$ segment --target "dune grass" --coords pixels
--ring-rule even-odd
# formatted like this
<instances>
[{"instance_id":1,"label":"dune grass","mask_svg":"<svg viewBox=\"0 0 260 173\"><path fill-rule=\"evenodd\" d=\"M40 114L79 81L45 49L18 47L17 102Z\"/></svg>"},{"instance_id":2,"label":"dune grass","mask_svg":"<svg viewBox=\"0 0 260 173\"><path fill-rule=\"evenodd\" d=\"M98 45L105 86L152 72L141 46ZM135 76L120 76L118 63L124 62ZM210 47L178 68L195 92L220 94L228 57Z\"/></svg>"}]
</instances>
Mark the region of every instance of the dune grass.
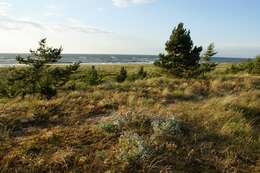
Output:
<instances>
[{"instance_id":1,"label":"dune grass","mask_svg":"<svg viewBox=\"0 0 260 173\"><path fill-rule=\"evenodd\" d=\"M36 95L23 98L0 98L0 172L136 172L260 172L260 77L246 74L233 75L225 73L225 68L229 65L222 65L204 79L181 79L175 78L166 72L151 65L143 65L149 75L143 80L134 81L128 80L123 83L114 82L116 77L122 65L100 65L96 67L103 80L102 84L95 86L86 85L84 81L85 74L89 66L83 66L71 78L69 82L59 89L58 95L50 100L44 100ZM129 74L135 73L141 65L125 65ZM2 68L0 74L4 74Z\"/></svg>"}]
</instances>

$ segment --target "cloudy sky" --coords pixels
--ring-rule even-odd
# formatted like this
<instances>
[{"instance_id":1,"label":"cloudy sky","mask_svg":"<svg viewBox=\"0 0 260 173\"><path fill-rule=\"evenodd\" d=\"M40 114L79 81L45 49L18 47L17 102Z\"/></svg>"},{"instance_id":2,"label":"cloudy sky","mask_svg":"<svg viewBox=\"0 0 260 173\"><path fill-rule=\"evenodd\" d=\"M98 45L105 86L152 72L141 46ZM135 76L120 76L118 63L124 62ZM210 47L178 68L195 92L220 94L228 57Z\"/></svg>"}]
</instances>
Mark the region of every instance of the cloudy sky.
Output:
<instances>
[{"instance_id":1,"label":"cloudy sky","mask_svg":"<svg viewBox=\"0 0 260 173\"><path fill-rule=\"evenodd\" d=\"M191 29L191 35L195 43L199 45L206 46L209 42L214 42L219 52L219 56L250 57L260 53L260 24L259 20L260 16L260 0L184 0L73 0L0 0L0 53L8 52L17 53L27 52L29 48L34 48L40 39L47 37L50 45L54 46L58 46L62 45L65 53L108 53L131 54L157 54L164 50L164 43L168 38L174 26L180 22L184 22L186 26Z\"/></svg>"}]
</instances>

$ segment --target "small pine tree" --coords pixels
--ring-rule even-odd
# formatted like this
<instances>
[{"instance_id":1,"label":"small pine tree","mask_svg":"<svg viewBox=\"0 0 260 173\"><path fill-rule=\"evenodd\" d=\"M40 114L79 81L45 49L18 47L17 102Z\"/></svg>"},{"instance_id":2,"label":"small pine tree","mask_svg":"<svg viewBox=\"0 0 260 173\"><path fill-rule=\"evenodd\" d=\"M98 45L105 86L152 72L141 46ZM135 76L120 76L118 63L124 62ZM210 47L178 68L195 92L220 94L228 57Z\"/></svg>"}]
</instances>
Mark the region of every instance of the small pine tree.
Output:
<instances>
[{"instance_id":1,"label":"small pine tree","mask_svg":"<svg viewBox=\"0 0 260 173\"><path fill-rule=\"evenodd\" d=\"M142 67L144 66L140 67L139 72L138 70L137 77L138 79L142 79L146 78L147 74L147 73L148 72L144 71L144 67Z\"/></svg>"},{"instance_id":2,"label":"small pine tree","mask_svg":"<svg viewBox=\"0 0 260 173\"><path fill-rule=\"evenodd\" d=\"M167 54L160 54L159 56L159 60L155 61L155 65L159 66L168 70L174 74L175 75L181 77L189 77L194 75L198 71L200 58L200 54L202 50L202 47L200 47L194 46L190 36L190 31L184 28L184 24L180 23L177 27L175 27L170 37L169 41L166 42L166 46L165 51L166 49Z\"/></svg>"},{"instance_id":3,"label":"small pine tree","mask_svg":"<svg viewBox=\"0 0 260 173\"><path fill-rule=\"evenodd\" d=\"M200 72L204 77L205 73L207 73L211 71L215 70L215 69L217 65L216 63L212 62L211 63L211 58L218 53L215 51L215 47L214 43L211 43L208 47L206 52L202 55L202 62L200 66Z\"/></svg>"},{"instance_id":4,"label":"small pine tree","mask_svg":"<svg viewBox=\"0 0 260 173\"><path fill-rule=\"evenodd\" d=\"M35 93L39 91L40 90L39 85L40 87L39 82L40 80L43 76L44 71L48 68L47 64L56 62L62 58L61 54L62 50L61 46L58 50L57 48L47 47L46 43L46 39L42 39L39 43L39 48L36 50L30 50L30 55L26 57L17 56L16 59L17 60L19 64L24 64L29 65L28 73L30 73L29 78L27 78L28 82L31 86L31 93Z\"/></svg>"},{"instance_id":5,"label":"small pine tree","mask_svg":"<svg viewBox=\"0 0 260 173\"><path fill-rule=\"evenodd\" d=\"M23 84L24 87L21 90L22 95L29 94L39 93L43 95L48 99L54 96L57 92L56 88L57 84L61 82L64 78L69 79L69 75L77 70L79 66L79 63L66 67L65 66L65 70L61 70L61 68L50 68L49 64L54 63L58 61L62 58L61 52L62 54L62 48L56 48L48 47L46 43L46 39L42 39L39 43L39 48L35 50L30 50L30 54L26 57L19 56L15 57L19 64L25 64L29 66L29 67L22 71L19 71L12 75L11 80L14 80L13 84L16 85L18 84L16 83ZM59 71L59 73L56 72Z\"/></svg>"},{"instance_id":6,"label":"small pine tree","mask_svg":"<svg viewBox=\"0 0 260 173\"><path fill-rule=\"evenodd\" d=\"M30 50L30 55L25 58L21 57L22 56L17 56L16 59L17 60L19 64L24 64L28 65L32 67L36 70L39 70L47 64L56 62L62 58L61 51L62 53L62 49L61 47L57 49L58 48L47 47L46 42L47 38L43 39L39 42L39 47L36 51L32 50Z\"/></svg>"},{"instance_id":7,"label":"small pine tree","mask_svg":"<svg viewBox=\"0 0 260 173\"><path fill-rule=\"evenodd\" d=\"M138 71L136 72L138 73L133 73L135 74L131 75L129 79L132 81L138 80L142 80L147 77L147 72L145 71L143 66L141 67L140 67Z\"/></svg>"},{"instance_id":8,"label":"small pine tree","mask_svg":"<svg viewBox=\"0 0 260 173\"><path fill-rule=\"evenodd\" d=\"M125 68L126 67L121 67L121 69L119 75L117 77L117 82L124 82L126 80L127 76L127 72Z\"/></svg>"},{"instance_id":9,"label":"small pine tree","mask_svg":"<svg viewBox=\"0 0 260 173\"><path fill-rule=\"evenodd\" d=\"M97 71L95 67L96 66L92 66L90 71L89 71L87 80L88 84L93 85L98 85L100 83L100 79Z\"/></svg>"},{"instance_id":10,"label":"small pine tree","mask_svg":"<svg viewBox=\"0 0 260 173\"><path fill-rule=\"evenodd\" d=\"M215 47L214 43L212 43L208 45L210 46L207 47L207 51L203 54L202 59L204 62L210 62L212 57L218 53L215 51Z\"/></svg>"}]
</instances>

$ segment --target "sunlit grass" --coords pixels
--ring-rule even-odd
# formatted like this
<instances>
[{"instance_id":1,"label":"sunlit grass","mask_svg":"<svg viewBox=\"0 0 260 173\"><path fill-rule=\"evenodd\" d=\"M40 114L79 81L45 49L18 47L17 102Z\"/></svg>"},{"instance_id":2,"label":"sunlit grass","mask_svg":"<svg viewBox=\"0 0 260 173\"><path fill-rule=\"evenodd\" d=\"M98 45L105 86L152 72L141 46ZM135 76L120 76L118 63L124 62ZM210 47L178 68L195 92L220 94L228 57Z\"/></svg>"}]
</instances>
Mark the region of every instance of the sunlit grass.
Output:
<instances>
[{"instance_id":1,"label":"sunlit grass","mask_svg":"<svg viewBox=\"0 0 260 173\"><path fill-rule=\"evenodd\" d=\"M260 168L260 134L259 130L260 100L260 77L246 74L236 75L224 74L223 72L227 65L222 65L204 79L179 79L151 65L143 65L149 76L143 80L132 81L128 80L123 83L115 83L115 76L120 71L121 65L97 65L97 69L103 77L103 83L97 86L89 86L84 83L84 74L89 67L84 65L80 68L78 73L74 74L69 82L74 81L77 86L73 89L61 88L58 95L50 100L45 100L36 95L23 98L0 98L0 172L161 172L258 172ZM124 65L130 74L135 73L142 65Z\"/></svg>"}]
</instances>

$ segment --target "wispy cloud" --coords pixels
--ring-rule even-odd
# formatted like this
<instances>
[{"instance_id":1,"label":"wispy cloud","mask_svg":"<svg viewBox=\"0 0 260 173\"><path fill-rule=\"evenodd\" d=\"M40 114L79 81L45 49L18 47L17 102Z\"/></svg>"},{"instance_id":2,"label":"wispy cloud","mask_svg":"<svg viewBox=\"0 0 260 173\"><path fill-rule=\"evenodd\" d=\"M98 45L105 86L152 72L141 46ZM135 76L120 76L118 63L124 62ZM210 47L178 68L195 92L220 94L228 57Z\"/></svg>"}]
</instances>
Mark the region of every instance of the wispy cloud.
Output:
<instances>
[{"instance_id":1,"label":"wispy cloud","mask_svg":"<svg viewBox=\"0 0 260 173\"><path fill-rule=\"evenodd\" d=\"M114 6L121 8L128 7L130 5L135 5L142 4L151 3L157 0L112 0Z\"/></svg>"},{"instance_id":2,"label":"wispy cloud","mask_svg":"<svg viewBox=\"0 0 260 173\"><path fill-rule=\"evenodd\" d=\"M58 9L60 9L55 6L51 5L47 6L47 12L44 16L51 17L55 16L60 17L62 17L64 22L62 23L55 23L57 24L42 22L41 21L30 18L31 19L25 19L18 17L16 17L9 13L12 6L12 4L7 1L1 0L0 1L0 30L15 31L19 31L23 30L34 29L43 31L47 32L47 31L60 33L61 32L77 32L87 34L107 34L112 32L108 31L91 26L89 26L85 24L78 20L72 19L66 19Z\"/></svg>"},{"instance_id":3,"label":"wispy cloud","mask_svg":"<svg viewBox=\"0 0 260 173\"><path fill-rule=\"evenodd\" d=\"M45 27L41 24L36 22L23 20L21 19L13 19L9 17L2 17L4 16L0 17L0 29L7 30L21 30L25 28L30 27L39 29L43 30Z\"/></svg>"},{"instance_id":4,"label":"wispy cloud","mask_svg":"<svg viewBox=\"0 0 260 173\"><path fill-rule=\"evenodd\" d=\"M9 2L4 0L0 0L0 16L4 16L8 15L10 9L12 5L11 6L11 2L10 4Z\"/></svg>"},{"instance_id":5,"label":"wispy cloud","mask_svg":"<svg viewBox=\"0 0 260 173\"><path fill-rule=\"evenodd\" d=\"M59 32L69 32L67 31L78 32L88 34L92 33L101 34L107 34L111 33L111 32L93 27L78 23L77 24L69 21L67 23L69 24L50 24L46 23L36 22L32 20L12 19L14 18L4 17L0 17L0 29L5 30L15 30L17 31L26 29L30 28L31 29L35 29L44 31Z\"/></svg>"}]
</instances>

